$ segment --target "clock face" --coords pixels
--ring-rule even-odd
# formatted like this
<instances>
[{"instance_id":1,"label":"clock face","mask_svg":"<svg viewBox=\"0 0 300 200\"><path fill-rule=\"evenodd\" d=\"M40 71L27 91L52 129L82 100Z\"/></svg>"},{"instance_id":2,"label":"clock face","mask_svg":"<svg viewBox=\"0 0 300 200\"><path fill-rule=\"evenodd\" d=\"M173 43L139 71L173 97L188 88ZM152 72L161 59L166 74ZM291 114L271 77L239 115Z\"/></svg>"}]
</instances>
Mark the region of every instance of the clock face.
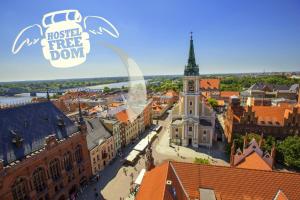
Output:
<instances>
[{"instance_id":1,"label":"clock face","mask_svg":"<svg viewBox=\"0 0 300 200\"><path fill-rule=\"evenodd\" d=\"M188 91L190 92L194 92L195 90L195 85L193 80L189 80L188 83Z\"/></svg>"}]
</instances>

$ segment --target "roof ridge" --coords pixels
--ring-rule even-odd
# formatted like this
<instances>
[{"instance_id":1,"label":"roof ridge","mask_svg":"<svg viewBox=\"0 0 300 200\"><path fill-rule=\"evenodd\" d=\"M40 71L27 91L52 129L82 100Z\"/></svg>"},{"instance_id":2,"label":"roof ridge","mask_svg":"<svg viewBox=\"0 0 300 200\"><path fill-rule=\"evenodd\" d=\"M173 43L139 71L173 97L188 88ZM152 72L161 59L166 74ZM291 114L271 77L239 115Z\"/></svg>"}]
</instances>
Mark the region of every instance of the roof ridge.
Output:
<instances>
[{"instance_id":1,"label":"roof ridge","mask_svg":"<svg viewBox=\"0 0 300 200\"><path fill-rule=\"evenodd\" d=\"M189 200L189 196L183 185L183 184L176 171L173 165L172 166L172 161L168 161L171 162L169 164L171 167L178 181L184 192L184 193ZM185 162L181 162L179 163L183 163Z\"/></svg>"},{"instance_id":2,"label":"roof ridge","mask_svg":"<svg viewBox=\"0 0 300 200\"><path fill-rule=\"evenodd\" d=\"M255 171L270 173L274 173L289 174L300 176L300 173L293 172L289 171L280 171L274 170L270 171L268 170L252 169L242 168L238 168L227 166L216 165L200 164L190 163L178 161L170 161L171 163L175 163L188 164L202 166L208 167L221 168L225 168L232 169L236 170Z\"/></svg>"}]
</instances>

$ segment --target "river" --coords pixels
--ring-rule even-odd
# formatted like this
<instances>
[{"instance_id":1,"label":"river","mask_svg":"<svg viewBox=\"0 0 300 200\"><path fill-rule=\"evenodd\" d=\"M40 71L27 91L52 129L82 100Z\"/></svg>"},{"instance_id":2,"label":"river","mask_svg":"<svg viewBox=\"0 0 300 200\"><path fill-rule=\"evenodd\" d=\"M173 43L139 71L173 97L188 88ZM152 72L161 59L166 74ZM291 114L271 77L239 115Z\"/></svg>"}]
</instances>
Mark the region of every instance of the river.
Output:
<instances>
[{"instance_id":1,"label":"river","mask_svg":"<svg viewBox=\"0 0 300 200\"><path fill-rule=\"evenodd\" d=\"M4 96L0 96L0 105L17 104L30 102L33 97L31 97L29 93L22 93L15 96L9 97ZM126 87L128 86L129 82L125 81L127 82L120 82L107 84L103 84L92 86L84 87L80 89L91 89L89 90L98 89L104 89L104 87L115 88L122 88L123 86ZM37 93L37 97L46 97L46 93ZM55 93L50 93L50 97L51 96ZM148 80L145 80L146 84ZM76 89L75 87L74 89Z\"/></svg>"}]
</instances>

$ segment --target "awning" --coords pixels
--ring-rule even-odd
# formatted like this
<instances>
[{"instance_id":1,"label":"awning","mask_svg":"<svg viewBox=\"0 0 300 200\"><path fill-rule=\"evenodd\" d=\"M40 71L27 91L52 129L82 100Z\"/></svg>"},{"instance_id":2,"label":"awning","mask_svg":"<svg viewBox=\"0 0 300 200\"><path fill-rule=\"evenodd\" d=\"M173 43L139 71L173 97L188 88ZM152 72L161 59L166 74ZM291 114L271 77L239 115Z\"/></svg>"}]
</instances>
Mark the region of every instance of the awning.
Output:
<instances>
[{"instance_id":1,"label":"awning","mask_svg":"<svg viewBox=\"0 0 300 200\"><path fill-rule=\"evenodd\" d=\"M135 184L140 185L143 179L144 175L146 171L145 169L142 169L139 174L135 181Z\"/></svg>"}]
</instances>

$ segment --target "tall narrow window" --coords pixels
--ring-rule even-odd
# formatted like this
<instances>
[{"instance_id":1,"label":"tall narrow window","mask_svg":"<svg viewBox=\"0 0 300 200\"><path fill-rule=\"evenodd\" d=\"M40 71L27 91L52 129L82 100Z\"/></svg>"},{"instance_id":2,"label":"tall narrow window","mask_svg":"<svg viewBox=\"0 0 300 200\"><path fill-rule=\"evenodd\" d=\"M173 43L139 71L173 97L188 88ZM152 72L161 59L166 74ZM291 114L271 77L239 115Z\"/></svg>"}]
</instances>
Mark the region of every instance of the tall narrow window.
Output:
<instances>
[{"instance_id":1,"label":"tall narrow window","mask_svg":"<svg viewBox=\"0 0 300 200\"><path fill-rule=\"evenodd\" d=\"M189 131L192 131L192 126L190 126L189 129Z\"/></svg>"},{"instance_id":2,"label":"tall narrow window","mask_svg":"<svg viewBox=\"0 0 300 200\"><path fill-rule=\"evenodd\" d=\"M82 147L79 145L77 145L75 152L75 158L77 163L80 163L82 160Z\"/></svg>"},{"instance_id":3,"label":"tall narrow window","mask_svg":"<svg viewBox=\"0 0 300 200\"><path fill-rule=\"evenodd\" d=\"M33 174L33 183L34 187L37 192L42 192L46 187L46 179L45 172L43 168L40 167L36 169Z\"/></svg>"},{"instance_id":4,"label":"tall narrow window","mask_svg":"<svg viewBox=\"0 0 300 200\"><path fill-rule=\"evenodd\" d=\"M12 191L13 197L14 200L27 200L29 199L27 183L25 179L21 178L17 178L17 179L12 187Z\"/></svg>"},{"instance_id":5,"label":"tall narrow window","mask_svg":"<svg viewBox=\"0 0 300 200\"><path fill-rule=\"evenodd\" d=\"M60 175L60 164L58 159L56 157L55 159L51 161L49 165L51 178L55 181L55 180L59 179Z\"/></svg>"},{"instance_id":6,"label":"tall narrow window","mask_svg":"<svg viewBox=\"0 0 300 200\"><path fill-rule=\"evenodd\" d=\"M64 166L66 171L70 171L72 168L72 160L71 153L68 151L69 152L65 153L64 158Z\"/></svg>"}]
</instances>

